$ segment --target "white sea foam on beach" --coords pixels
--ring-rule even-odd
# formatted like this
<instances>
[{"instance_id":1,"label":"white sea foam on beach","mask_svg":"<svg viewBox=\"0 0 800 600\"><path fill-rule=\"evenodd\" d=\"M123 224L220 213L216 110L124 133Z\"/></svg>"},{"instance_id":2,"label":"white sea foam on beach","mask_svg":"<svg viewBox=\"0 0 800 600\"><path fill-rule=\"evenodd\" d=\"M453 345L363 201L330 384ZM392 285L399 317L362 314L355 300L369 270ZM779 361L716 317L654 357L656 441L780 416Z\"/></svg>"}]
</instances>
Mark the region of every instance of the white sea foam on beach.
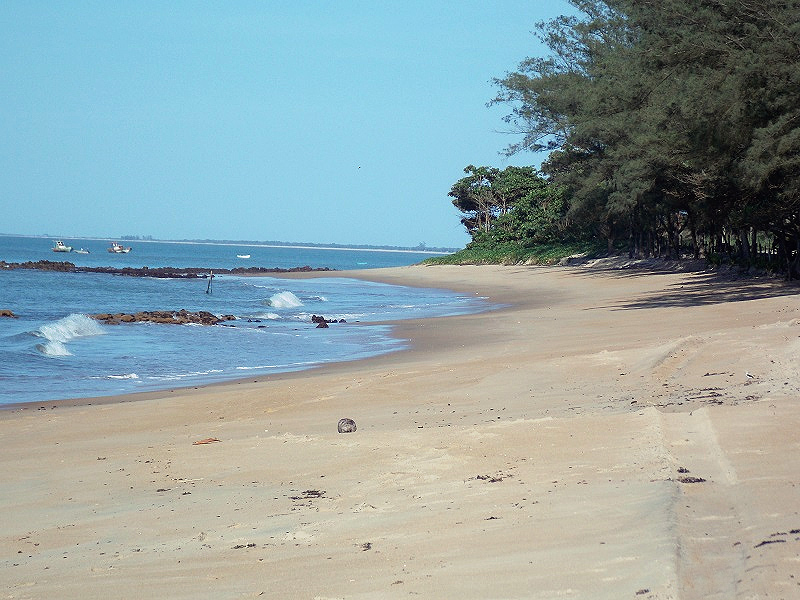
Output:
<instances>
[{"instance_id":1,"label":"white sea foam on beach","mask_svg":"<svg viewBox=\"0 0 800 600\"><path fill-rule=\"evenodd\" d=\"M83 314L72 314L54 322L43 325L33 334L46 340L35 347L46 356L70 356L70 353L65 344L77 338L100 335L106 333L98 322Z\"/></svg>"}]
</instances>

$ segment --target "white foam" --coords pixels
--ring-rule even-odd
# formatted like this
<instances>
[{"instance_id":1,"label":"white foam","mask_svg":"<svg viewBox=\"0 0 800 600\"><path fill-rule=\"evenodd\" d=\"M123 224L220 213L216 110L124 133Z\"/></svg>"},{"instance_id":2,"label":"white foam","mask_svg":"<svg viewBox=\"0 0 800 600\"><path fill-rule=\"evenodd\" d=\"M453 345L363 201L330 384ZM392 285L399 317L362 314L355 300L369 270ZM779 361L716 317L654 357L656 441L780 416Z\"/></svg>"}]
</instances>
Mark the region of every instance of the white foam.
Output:
<instances>
[{"instance_id":1,"label":"white foam","mask_svg":"<svg viewBox=\"0 0 800 600\"><path fill-rule=\"evenodd\" d=\"M49 356L71 356L72 354L62 342L54 341L50 341L42 344L37 344L36 347L42 354Z\"/></svg>"},{"instance_id":2,"label":"white foam","mask_svg":"<svg viewBox=\"0 0 800 600\"><path fill-rule=\"evenodd\" d=\"M103 327L95 320L83 314L72 314L54 322L43 325L34 334L47 340L35 347L47 356L68 356L72 353L66 348L66 343L78 338L105 334Z\"/></svg>"},{"instance_id":3,"label":"white foam","mask_svg":"<svg viewBox=\"0 0 800 600\"><path fill-rule=\"evenodd\" d=\"M254 315L253 318L257 319L276 320L280 319L280 315L271 312L269 313L263 313Z\"/></svg>"},{"instance_id":4,"label":"white foam","mask_svg":"<svg viewBox=\"0 0 800 600\"><path fill-rule=\"evenodd\" d=\"M129 374L115 375L109 375L108 378L111 379L139 379L139 376L135 373L127 373Z\"/></svg>"},{"instance_id":5,"label":"white foam","mask_svg":"<svg viewBox=\"0 0 800 600\"><path fill-rule=\"evenodd\" d=\"M172 373L161 375L157 375L147 376L147 379L157 381L177 381L189 378L219 373L223 373L225 371L221 369L210 369L203 371L193 371L182 373Z\"/></svg>"},{"instance_id":6,"label":"white foam","mask_svg":"<svg viewBox=\"0 0 800 600\"><path fill-rule=\"evenodd\" d=\"M268 305L277 308L295 308L303 305L302 301L294 294L288 290L272 295L267 301Z\"/></svg>"}]
</instances>

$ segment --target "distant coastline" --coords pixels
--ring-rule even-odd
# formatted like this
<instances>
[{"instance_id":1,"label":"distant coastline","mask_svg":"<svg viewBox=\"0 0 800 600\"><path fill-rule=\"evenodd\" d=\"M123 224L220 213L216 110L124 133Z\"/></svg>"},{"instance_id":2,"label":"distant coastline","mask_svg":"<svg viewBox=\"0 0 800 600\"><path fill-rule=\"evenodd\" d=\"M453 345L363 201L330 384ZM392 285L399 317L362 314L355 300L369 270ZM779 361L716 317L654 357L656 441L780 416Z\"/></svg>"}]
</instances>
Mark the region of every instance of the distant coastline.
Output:
<instances>
[{"instance_id":1,"label":"distant coastline","mask_svg":"<svg viewBox=\"0 0 800 600\"><path fill-rule=\"evenodd\" d=\"M329 244L306 242L290 242L270 241L236 240L186 239L177 240L157 239L149 237L131 236L121 236L87 237L63 235L35 235L0 233L4 237L20 237L38 239L60 239L94 241L106 241L110 239L119 240L127 242L148 243L193 244L227 246L240 246L274 248L285 248L356 251L410 253L435 254L449 254L455 252L460 248L434 247L429 247L421 245L417 247L366 245Z\"/></svg>"}]
</instances>

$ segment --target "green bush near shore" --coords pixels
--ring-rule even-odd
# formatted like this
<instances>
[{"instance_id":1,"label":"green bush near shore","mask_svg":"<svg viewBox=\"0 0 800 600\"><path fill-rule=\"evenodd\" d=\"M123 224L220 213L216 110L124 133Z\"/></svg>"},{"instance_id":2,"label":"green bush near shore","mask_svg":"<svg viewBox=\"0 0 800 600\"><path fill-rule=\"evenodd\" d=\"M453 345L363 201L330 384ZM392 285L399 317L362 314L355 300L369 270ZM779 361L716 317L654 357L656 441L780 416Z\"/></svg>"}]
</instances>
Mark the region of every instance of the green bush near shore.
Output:
<instances>
[{"instance_id":1,"label":"green bush near shore","mask_svg":"<svg viewBox=\"0 0 800 600\"><path fill-rule=\"evenodd\" d=\"M462 250L450 255L433 257L425 260L422 264L431 265L504 264L527 264L552 265L567 257L578 255L589 257L604 255L605 245L590 241L585 242L553 243L546 243L529 246L515 243L479 245L472 243Z\"/></svg>"}]
</instances>

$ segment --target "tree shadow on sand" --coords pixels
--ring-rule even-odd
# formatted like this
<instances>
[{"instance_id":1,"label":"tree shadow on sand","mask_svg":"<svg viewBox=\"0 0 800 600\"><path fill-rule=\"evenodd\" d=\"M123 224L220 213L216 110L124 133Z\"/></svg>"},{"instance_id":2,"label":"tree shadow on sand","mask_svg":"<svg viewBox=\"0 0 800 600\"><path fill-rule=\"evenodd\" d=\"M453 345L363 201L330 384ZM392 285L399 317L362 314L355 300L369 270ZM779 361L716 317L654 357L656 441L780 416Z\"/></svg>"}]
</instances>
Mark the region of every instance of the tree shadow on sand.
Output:
<instances>
[{"instance_id":1,"label":"tree shadow on sand","mask_svg":"<svg viewBox=\"0 0 800 600\"><path fill-rule=\"evenodd\" d=\"M751 277L722 272L686 272L680 281L671 284L660 290L641 295L628 301L604 307L613 310L632 310L653 308L684 307L685 308L780 297L800 296L800 286L795 282L787 282L770 278ZM586 277L597 276L623 278L651 277L662 275L676 275L676 271L641 268L633 269L593 268L586 271Z\"/></svg>"}]
</instances>

